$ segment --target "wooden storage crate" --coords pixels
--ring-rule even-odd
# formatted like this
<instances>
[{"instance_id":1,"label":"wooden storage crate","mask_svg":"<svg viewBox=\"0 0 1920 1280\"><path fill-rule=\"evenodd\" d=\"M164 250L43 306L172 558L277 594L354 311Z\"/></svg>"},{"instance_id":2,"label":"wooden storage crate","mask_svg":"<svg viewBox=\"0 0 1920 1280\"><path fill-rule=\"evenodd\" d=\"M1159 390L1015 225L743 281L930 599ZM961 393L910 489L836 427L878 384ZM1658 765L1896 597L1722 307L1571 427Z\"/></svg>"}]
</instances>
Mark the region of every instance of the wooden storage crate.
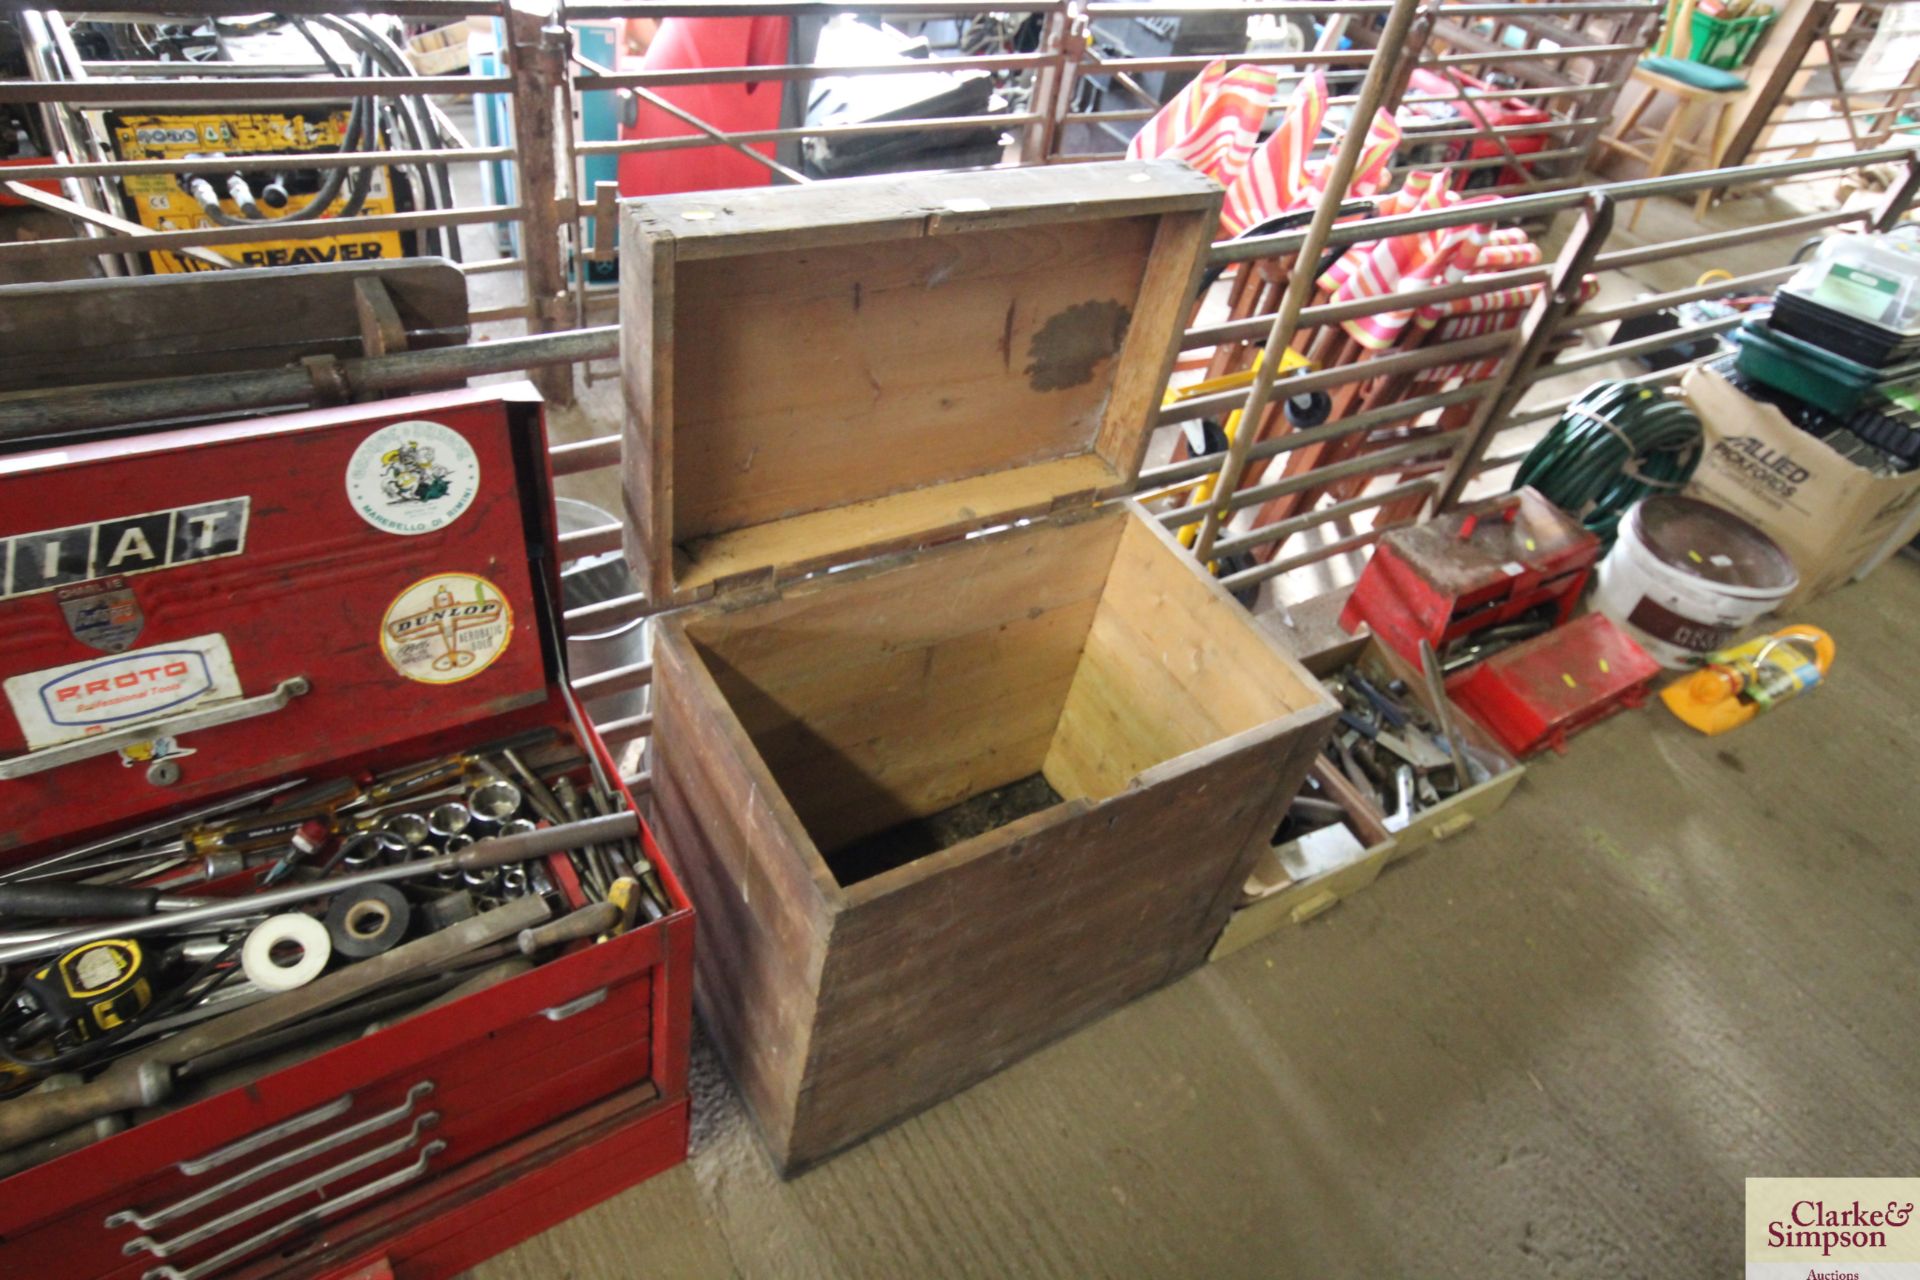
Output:
<instances>
[{"instance_id":1,"label":"wooden storage crate","mask_svg":"<svg viewBox=\"0 0 1920 1280\"><path fill-rule=\"evenodd\" d=\"M780 1168L794 1172L952 1093L1201 961L1333 719L1332 700L1133 502L1095 502L1129 489L1217 213L1219 190L1181 165L1126 162L674 197L627 206L622 238L628 542L661 599L710 601L663 618L655 638L655 811L703 920L695 998ZM1021 814L941 847L927 820L1019 793Z\"/></svg>"}]
</instances>

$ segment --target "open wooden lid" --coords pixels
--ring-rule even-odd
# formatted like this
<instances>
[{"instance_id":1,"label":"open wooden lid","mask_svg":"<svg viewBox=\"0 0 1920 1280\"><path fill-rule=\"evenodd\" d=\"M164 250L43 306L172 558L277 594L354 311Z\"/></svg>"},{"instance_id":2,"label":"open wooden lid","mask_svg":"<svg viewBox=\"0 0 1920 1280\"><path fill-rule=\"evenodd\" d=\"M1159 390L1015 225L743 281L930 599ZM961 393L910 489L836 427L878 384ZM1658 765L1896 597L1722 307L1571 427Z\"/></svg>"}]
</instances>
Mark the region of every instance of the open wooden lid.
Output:
<instances>
[{"instance_id":1,"label":"open wooden lid","mask_svg":"<svg viewBox=\"0 0 1920 1280\"><path fill-rule=\"evenodd\" d=\"M780 579L1131 489L1218 215L1220 188L1180 162L1126 162L838 181L808 186L688 194L627 203L622 226L623 375L628 410L625 487L634 562L650 564L654 598L683 603L745 581Z\"/></svg>"}]
</instances>

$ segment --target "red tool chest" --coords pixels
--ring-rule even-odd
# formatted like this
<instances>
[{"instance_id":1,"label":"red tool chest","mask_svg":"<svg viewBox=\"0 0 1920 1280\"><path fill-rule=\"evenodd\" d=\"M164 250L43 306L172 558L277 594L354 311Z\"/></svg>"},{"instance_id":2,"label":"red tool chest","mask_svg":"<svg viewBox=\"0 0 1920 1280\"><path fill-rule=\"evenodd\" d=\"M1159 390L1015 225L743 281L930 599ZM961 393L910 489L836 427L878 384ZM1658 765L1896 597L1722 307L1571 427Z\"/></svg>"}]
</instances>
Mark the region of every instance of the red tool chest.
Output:
<instances>
[{"instance_id":1,"label":"red tool chest","mask_svg":"<svg viewBox=\"0 0 1920 1280\"><path fill-rule=\"evenodd\" d=\"M1531 618L1548 626L1562 625L1571 615L1601 550L1597 538L1533 489L1529 488L1470 504L1413 527L1390 531L1381 539L1341 613L1340 624L1351 633L1363 623L1418 670L1421 640L1427 640L1444 659L1449 644L1481 631Z\"/></svg>"},{"instance_id":2,"label":"red tool chest","mask_svg":"<svg viewBox=\"0 0 1920 1280\"><path fill-rule=\"evenodd\" d=\"M515 384L0 455L0 869L278 779L361 775L543 728L584 755L633 807L611 758L570 695L562 667L551 487L540 404L529 385ZM640 841L664 888L665 916L599 942L579 942L517 977L383 1027L186 1080L162 1114L135 1113L123 1130L0 1181L0 1273L167 1278L335 1275L384 1265L400 1276L444 1275L459 1270L685 1158L693 918L682 890L642 823ZM573 905L584 901L558 859L553 878Z\"/></svg>"},{"instance_id":3,"label":"red tool chest","mask_svg":"<svg viewBox=\"0 0 1920 1280\"><path fill-rule=\"evenodd\" d=\"M1447 683L1449 696L1474 719L1489 729L1512 754L1523 757L1548 747L1563 752L1566 737L1620 710L1640 706L1662 669L1635 641L1603 615L1590 612L1555 630L1495 654Z\"/></svg>"}]
</instances>

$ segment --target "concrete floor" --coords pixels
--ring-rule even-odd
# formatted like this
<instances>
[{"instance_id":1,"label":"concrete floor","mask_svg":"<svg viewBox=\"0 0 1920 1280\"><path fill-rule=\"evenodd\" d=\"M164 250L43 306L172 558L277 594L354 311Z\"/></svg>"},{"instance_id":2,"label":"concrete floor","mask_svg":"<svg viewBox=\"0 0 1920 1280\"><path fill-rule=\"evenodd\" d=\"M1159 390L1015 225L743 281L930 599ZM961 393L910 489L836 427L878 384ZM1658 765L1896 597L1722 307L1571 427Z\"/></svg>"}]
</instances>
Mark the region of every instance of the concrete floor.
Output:
<instances>
[{"instance_id":1,"label":"concrete floor","mask_svg":"<svg viewBox=\"0 0 1920 1280\"><path fill-rule=\"evenodd\" d=\"M1833 630L1840 655L1830 684L1723 739L1700 738L1654 706L1606 722L1532 769L1506 808L1478 828L1389 870L1378 884L1325 916L1193 974L788 1184L776 1179L711 1055L698 1056L695 1138L689 1162L478 1268L477 1277L1150 1276L1686 1277L1735 1274L1742 1254L1743 1178L1753 1175L1897 1175L1920 1167L1920 1036L1912 746L1920 729L1920 668L1913 662L1910 620L1920 615L1920 564L1899 557L1870 580L1815 604L1805 616Z\"/></svg>"}]
</instances>

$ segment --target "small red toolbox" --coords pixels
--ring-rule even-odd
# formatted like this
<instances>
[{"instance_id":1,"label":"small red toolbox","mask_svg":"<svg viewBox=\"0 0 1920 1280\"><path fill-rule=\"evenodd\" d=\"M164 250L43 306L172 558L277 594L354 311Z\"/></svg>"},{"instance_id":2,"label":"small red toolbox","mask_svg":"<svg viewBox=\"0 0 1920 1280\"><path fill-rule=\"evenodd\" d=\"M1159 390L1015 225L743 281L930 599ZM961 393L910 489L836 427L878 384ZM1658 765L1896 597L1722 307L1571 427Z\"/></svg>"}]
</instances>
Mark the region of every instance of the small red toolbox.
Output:
<instances>
[{"instance_id":1,"label":"small red toolbox","mask_svg":"<svg viewBox=\"0 0 1920 1280\"><path fill-rule=\"evenodd\" d=\"M1444 661L1453 642L1498 626L1530 624L1544 628L1561 625L1570 617L1601 551L1598 539L1536 491L1528 488L1465 506L1414 527L1389 531L1380 541L1339 616L1342 627L1353 633L1363 623L1418 670L1421 640L1429 641Z\"/></svg>"},{"instance_id":2,"label":"small red toolbox","mask_svg":"<svg viewBox=\"0 0 1920 1280\"><path fill-rule=\"evenodd\" d=\"M1501 651L1447 682L1448 694L1469 716L1494 734L1513 756L1524 757L1548 747L1564 752L1566 737L1622 709L1640 706L1662 668L1631 638L1600 613L1588 613L1559 628Z\"/></svg>"},{"instance_id":3,"label":"small red toolbox","mask_svg":"<svg viewBox=\"0 0 1920 1280\"><path fill-rule=\"evenodd\" d=\"M572 698L563 672L551 478L538 396L524 383L82 443L0 458L0 872L282 780L365 779L508 740L542 743L566 797L576 776L614 809L635 807L606 748ZM448 1275L685 1158L693 919L682 889L641 822L637 852L654 863L660 907L622 934L568 944L544 962L445 1004L311 1042L278 1044L274 1056L180 1074L167 1105L103 1120L97 1140L0 1179L0 1270L7 1274L193 1280L227 1276ZM587 901L565 854L530 866L561 911ZM252 890L248 871L204 887L213 897Z\"/></svg>"}]
</instances>

